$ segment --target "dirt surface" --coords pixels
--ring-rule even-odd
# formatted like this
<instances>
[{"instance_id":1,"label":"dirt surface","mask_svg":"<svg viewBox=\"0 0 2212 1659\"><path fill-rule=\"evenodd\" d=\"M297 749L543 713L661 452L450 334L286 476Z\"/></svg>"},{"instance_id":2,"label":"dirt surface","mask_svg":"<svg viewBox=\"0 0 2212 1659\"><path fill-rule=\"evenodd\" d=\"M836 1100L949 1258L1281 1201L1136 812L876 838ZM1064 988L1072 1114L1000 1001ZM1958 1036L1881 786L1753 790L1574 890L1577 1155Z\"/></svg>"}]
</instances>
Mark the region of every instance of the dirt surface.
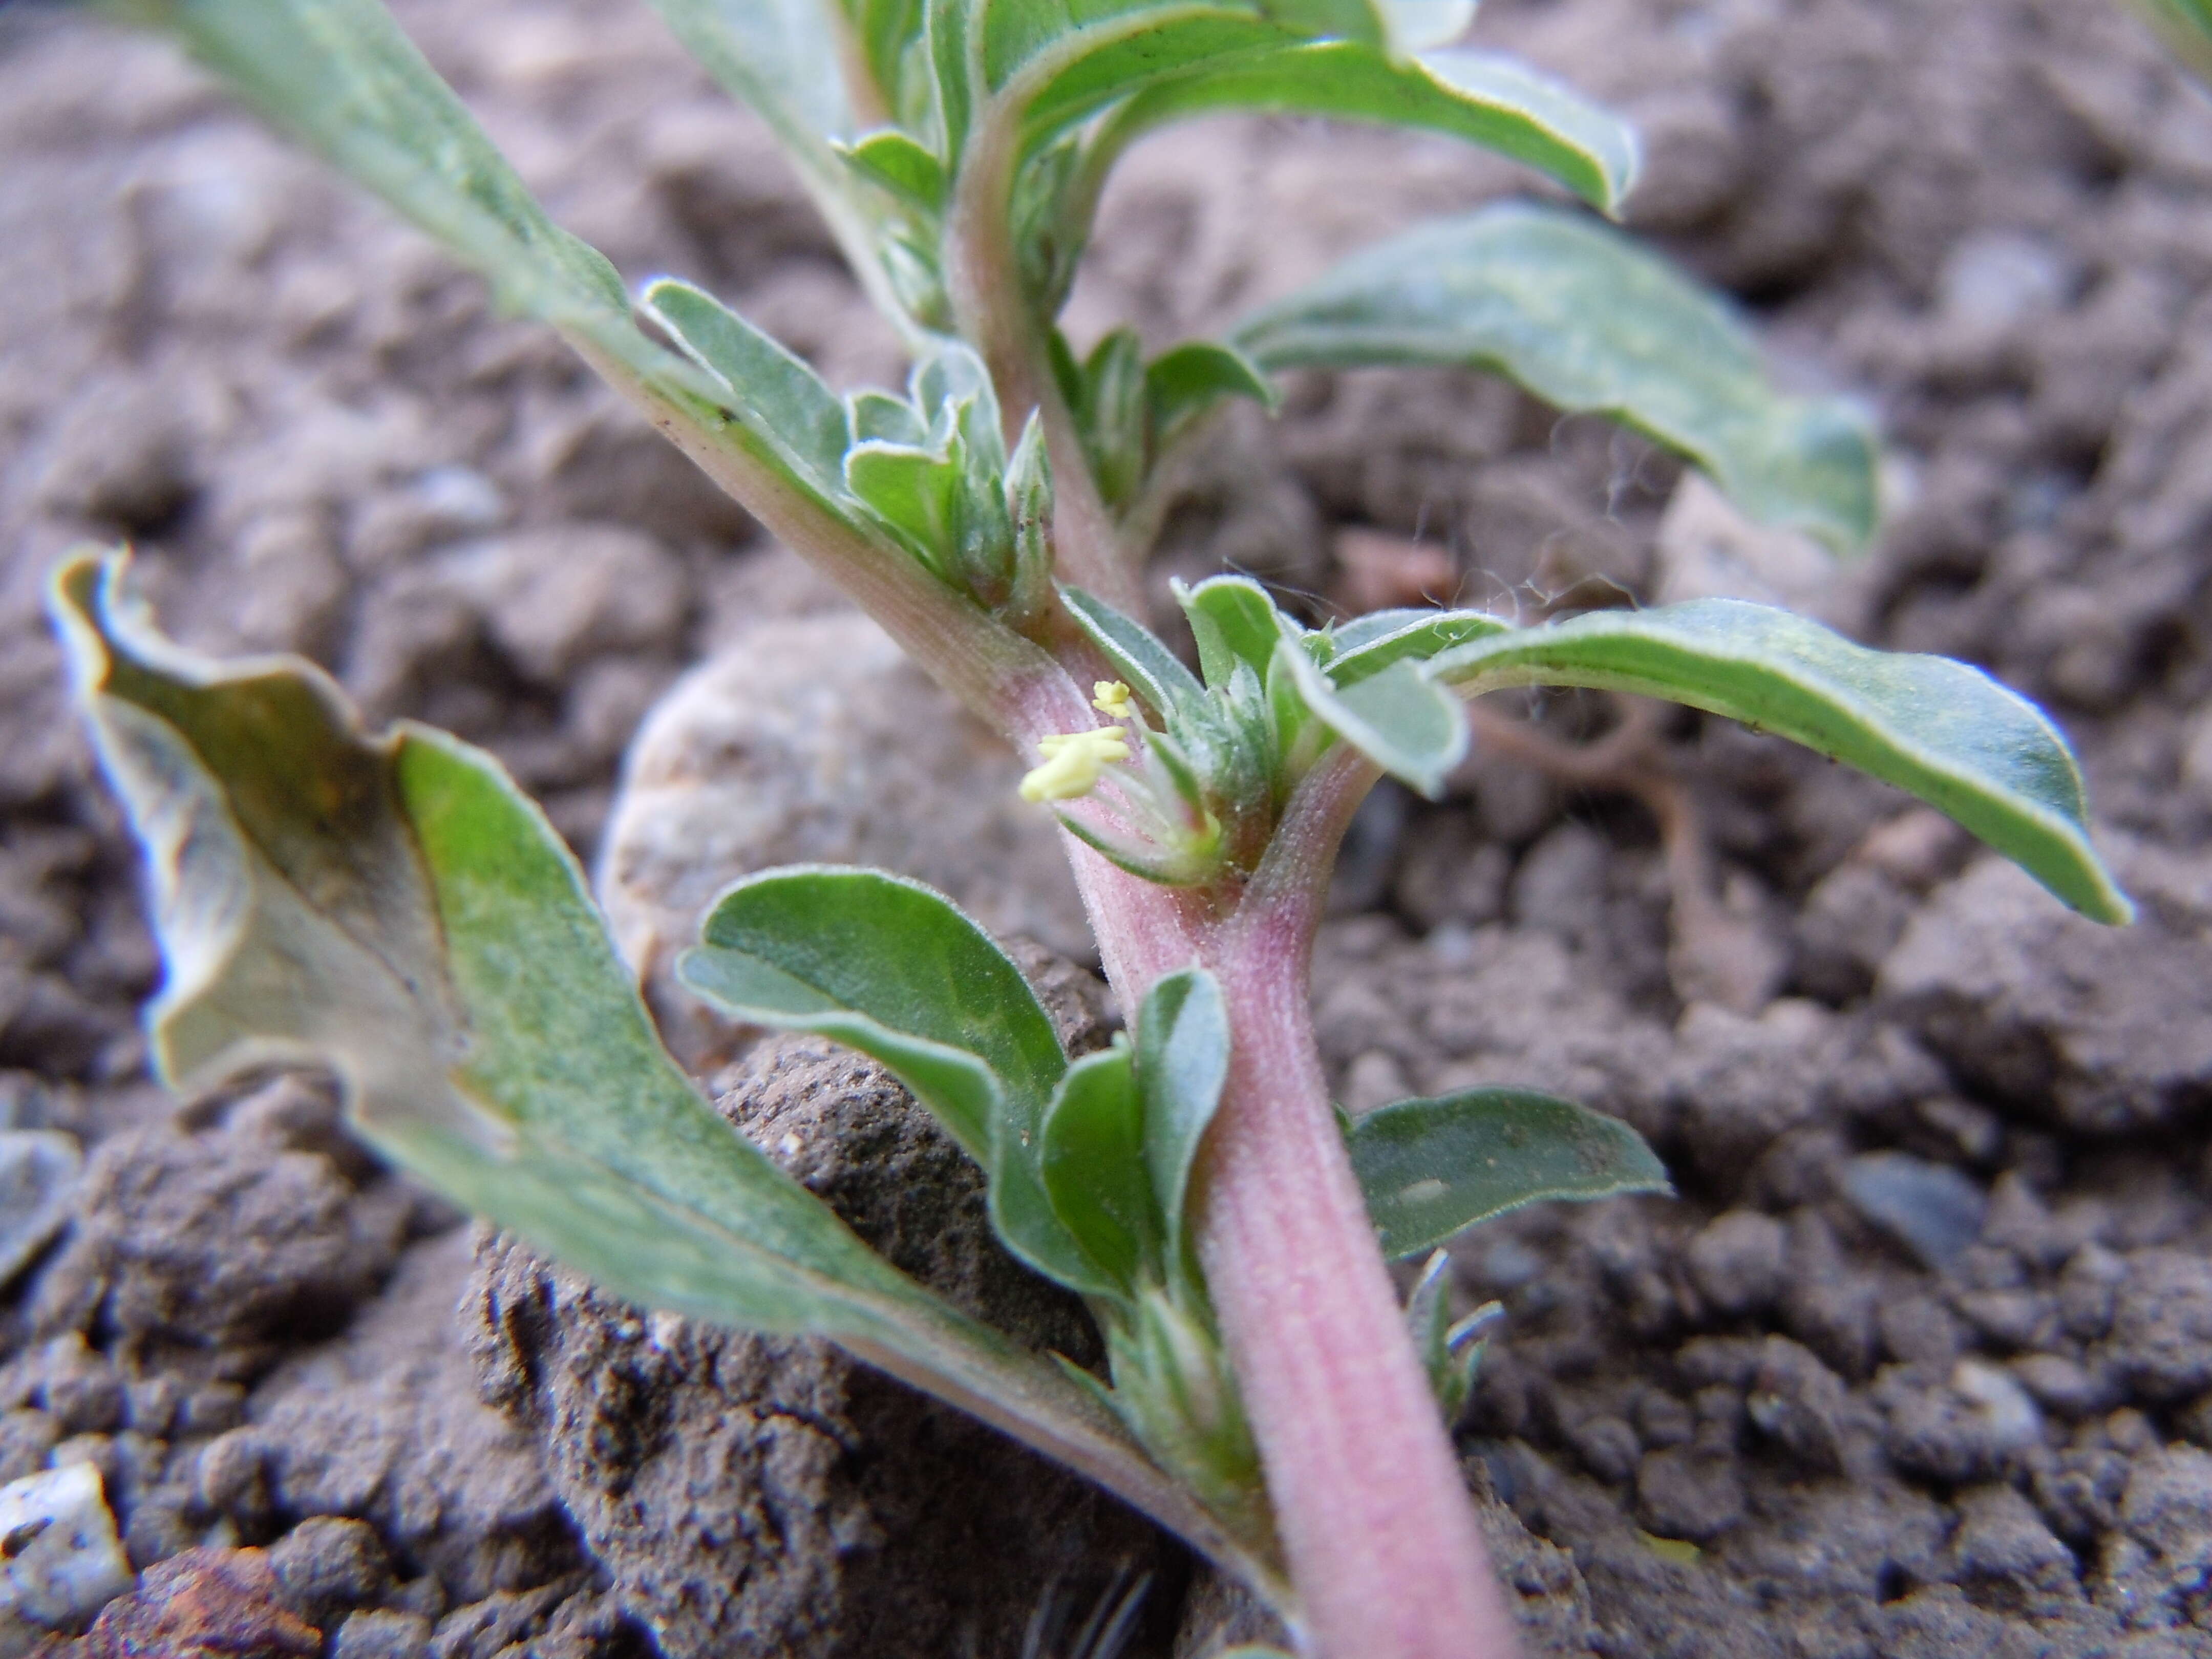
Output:
<instances>
[{"instance_id":1,"label":"dirt surface","mask_svg":"<svg viewBox=\"0 0 2212 1659\"><path fill-rule=\"evenodd\" d=\"M1624 1115L1662 1150L1681 1196L1525 1214L1461 1241L1462 1292L1508 1306L1459 1435L1538 1653L1831 1656L2212 1655L2212 672L2203 554L2212 513L2212 110L2122 14L2086 0L1489 0L1479 35L1565 71L1642 122L1650 163L1629 218L1755 307L1784 379L1866 398L1889 435L1887 529L1871 559L1791 591L1865 638L1970 657L2045 702L2082 748L2106 839L2144 915L2128 933L2091 927L1893 793L1726 724L1680 718L1662 732L1711 842L1715 927L1675 924L1652 823L1630 801L1478 758L1440 806L1379 796L1354 835L1317 974L1323 1046L1352 1108L1480 1080L1555 1087ZM638 781L679 797L721 744L765 805L686 871L667 829L603 834L625 745L684 669L779 617L850 630L823 590L535 331L491 319L479 284L232 111L164 49L21 4L0 11L0 1481L73 1460L96 1464L143 1577L87 1650L155 1630L175 1649L382 1655L1018 1652L1032 1611L1096 1599L1121 1569L1154 1574L1142 1652L1196 1651L1225 1609L1201 1573L1041 1466L831 1358L639 1319L491 1243L360 1152L315 1086L284 1081L180 1111L147 1080L132 1010L158 976L116 815L92 780L37 608L44 569L80 538L135 540L143 587L177 635L211 649L299 649L331 666L373 714L433 720L500 753L646 929L748 861L896 852L899 828L856 779L897 740L891 708L934 728L896 797L931 878L1066 951L1067 902L1013 823L975 805L1000 784L972 735L884 667L847 709L795 710L787 680L709 665ZM1234 562L1316 597L1431 592L1523 612L1679 591L1707 537L1663 459L1472 376L1376 373L1300 380L1281 421L1235 420L1191 465L1158 576ZM848 385L895 377L899 363L769 145L629 3L397 7L562 218L636 277L670 270L714 286ZM1158 345L1221 321L1395 226L1526 185L1510 169L1437 144L1279 122L1194 128L1139 150L1117 184L1070 316L1079 338L1127 313ZM941 1156L866 1072L804 1054L721 1079L739 1118L831 1123L805 1176L864 1212L866 1164ZM1066 1310L994 1300L955 1249L937 1264L1030 1339L1073 1344ZM1566 698L1513 710L1570 738L1603 726L1604 703ZM832 774L793 765L827 720L850 764Z\"/></svg>"}]
</instances>

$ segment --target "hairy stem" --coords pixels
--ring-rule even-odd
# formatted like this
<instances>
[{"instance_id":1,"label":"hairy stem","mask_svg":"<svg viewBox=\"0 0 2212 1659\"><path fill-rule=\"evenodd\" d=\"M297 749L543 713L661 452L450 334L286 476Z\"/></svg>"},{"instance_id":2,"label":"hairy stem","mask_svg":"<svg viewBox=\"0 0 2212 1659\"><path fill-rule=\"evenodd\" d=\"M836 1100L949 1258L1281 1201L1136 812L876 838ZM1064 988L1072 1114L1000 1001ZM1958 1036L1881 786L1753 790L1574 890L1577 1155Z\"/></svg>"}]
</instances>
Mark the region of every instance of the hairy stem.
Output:
<instances>
[{"instance_id":1,"label":"hairy stem","mask_svg":"<svg viewBox=\"0 0 2212 1659\"><path fill-rule=\"evenodd\" d=\"M1267 861L1229 915L1212 919L1196 898L1135 881L1079 846L1071 848L1110 971L1126 1004L1162 973L1199 961L1222 979L1234 1034L1228 1087L1201 1155L1194 1212L1200 1257L1265 1466L1280 1540L1300 1604L1299 1644L1315 1659L1510 1659L1516 1650L1511 1620L1488 1565L1464 1481L1383 1262L1332 1110L1310 1022L1309 969L1328 865L1351 813L1376 775L1363 758L1341 750L1326 758L1294 799Z\"/></svg>"}]
</instances>

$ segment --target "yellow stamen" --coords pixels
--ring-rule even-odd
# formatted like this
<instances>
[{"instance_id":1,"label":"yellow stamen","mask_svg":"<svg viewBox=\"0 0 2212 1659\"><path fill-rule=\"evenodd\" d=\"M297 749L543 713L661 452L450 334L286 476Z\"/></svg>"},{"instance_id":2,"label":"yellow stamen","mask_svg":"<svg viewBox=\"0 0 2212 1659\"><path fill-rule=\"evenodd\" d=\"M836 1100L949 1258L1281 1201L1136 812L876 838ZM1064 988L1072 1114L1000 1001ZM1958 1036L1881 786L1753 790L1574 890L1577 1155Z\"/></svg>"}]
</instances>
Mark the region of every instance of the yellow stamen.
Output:
<instances>
[{"instance_id":1,"label":"yellow stamen","mask_svg":"<svg viewBox=\"0 0 2212 1659\"><path fill-rule=\"evenodd\" d=\"M1124 720L1133 718L1135 712L1131 698L1130 687L1117 680L1094 683L1093 707L1113 720Z\"/></svg>"},{"instance_id":2,"label":"yellow stamen","mask_svg":"<svg viewBox=\"0 0 2212 1659\"><path fill-rule=\"evenodd\" d=\"M1047 736L1039 740L1038 747L1048 758L1024 776L1019 787L1020 797L1033 803L1071 799L1087 794L1097 784L1104 764L1128 760L1130 754L1126 735L1119 726L1108 726L1089 731Z\"/></svg>"}]
</instances>

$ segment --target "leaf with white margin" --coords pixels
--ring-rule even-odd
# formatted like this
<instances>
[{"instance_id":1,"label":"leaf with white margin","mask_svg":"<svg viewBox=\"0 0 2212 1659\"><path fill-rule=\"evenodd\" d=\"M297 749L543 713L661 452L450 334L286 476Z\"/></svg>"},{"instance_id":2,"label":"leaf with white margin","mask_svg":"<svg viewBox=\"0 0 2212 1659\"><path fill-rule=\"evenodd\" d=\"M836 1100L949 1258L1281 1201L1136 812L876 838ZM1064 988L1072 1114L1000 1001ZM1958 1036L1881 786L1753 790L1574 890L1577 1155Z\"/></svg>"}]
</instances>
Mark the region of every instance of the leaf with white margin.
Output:
<instances>
[{"instance_id":1,"label":"leaf with white margin","mask_svg":"<svg viewBox=\"0 0 2212 1659\"><path fill-rule=\"evenodd\" d=\"M1486 611L1406 609L1367 614L1326 636L1331 652L1323 660L1330 680L1340 689L1354 684L1404 660L1424 661L1461 645L1508 631L1512 624Z\"/></svg>"},{"instance_id":2,"label":"leaf with white margin","mask_svg":"<svg viewBox=\"0 0 2212 1659\"><path fill-rule=\"evenodd\" d=\"M1206 684L1216 690L1228 685L1240 663L1265 680L1279 642L1300 639L1306 631L1282 612L1265 589L1251 578L1234 574L1210 577L1192 587L1174 578L1170 585L1192 629Z\"/></svg>"},{"instance_id":3,"label":"leaf with white margin","mask_svg":"<svg viewBox=\"0 0 2212 1659\"><path fill-rule=\"evenodd\" d=\"M1346 1138L1350 1156L1384 1253L1395 1260L1433 1249L1468 1226L1541 1200L1591 1200L1627 1193L1670 1192L1663 1166L1637 1132L1619 1120L1547 1094L1510 1088L1483 1088L1444 1097L1399 1102L1356 1120Z\"/></svg>"},{"instance_id":4,"label":"leaf with white margin","mask_svg":"<svg viewBox=\"0 0 2212 1659\"><path fill-rule=\"evenodd\" d=\"M678 957L677 978L729 1018L781 1029L821 1032L874 1057L904 1081L986 1170L994 1224L1008 1247L1040 1272L1084 1294L1106 1294L1114 1288L1054 1211L1042 1171L1042 1126L1067 1063L1048 1018L1018 969L979 925L934 889L881 870L799 865L761 872L734 883L709 907L697 945Z\"/></svg>"},{"instance_id":5,"label":"leaf with white margin","mask_svg":"<svg viewBox=\"0 0 2212 1659\"><path fill-rule=\"evenodd\" d=\"M2020 866L2059 898L2093 920L2117 924L2132 920L2133 908L2097 854L2087 834L2085 787L2070 747L2043 711L1978 669L1945 658L1873 650L1790 612L1735 600L1707 599L1644 611L1606 611L1491 637L1442 653L1425 670L1470 696L1513 685L1570 685L1622 691L1682 702L1783 735L1918 796Z\"/></svg>"},{"instance_id":6,"label":"leaf with white margin","mask_svg":"<svg viewBox=\"0 0 2212 1659\"><path fill-rule=\"evenodd\" d=\"M1130 685L1164 720L1188 732L1210 726L1212 717L1204 686L1150 630L1081 589L1063 586L1060 591L1071 617Z\"/></svg>"},{"instance_id":7,"label":"leaf with white margin","mask_svg":"<svg viewBox=\"0 0 2212 1659\"><path fill-rule=\"evenodd\" d=\"M1440 798L1447 775L1468 751L1469 732L1463 709L1414 661L1406 659L1341 690L1302 647L1286 640L1277 648L1276 674L1292 689L1307 711L1383 770L1431 799Z\"/></svg>"},{"instance_id":8,"label":"leaf with white margin","mask_svg":"<svg viewBox=\"0 0 2212 1659\"><path fill-rule=\"evenodd\" d=\"M1111 42L1060 74L1039 94L1029 115L1032 144L1125 94L1134 94L1109 117L1090 170L1109 165L1135 138L1171 123L1230 111L1295 115L1394 126L1457 138L1543 172L1603 212L1614 212L1633 186L1642 159L1633 129L1557 81L1507 58L1457 49L1399 59L1376 46L1343 40L1267 41L1256 23L1240 33L1194 23L1164 23L1157 31Z\"/></svg>"},{"instance_id":9,"label":"leaf with white margin","mask_svg":"<svg viewBox=\"0 0 2212 1659\"><path fill-rule=\"evenodd\" d=\"M374 1145L434 1188L629 1300L754 1329L817 1334L1059 1459L1173 1528L1280 1602L1273 1570L1158 1473L1107 1411L1045 1358L1023 1351L896 1271L720 1118L666 1054L570 854L492 758L445 734L409 723L370 738L328 677L294 657L219 663L181 650L151 631L122 594L123 557L76 555L56 572L49 604L103 763L146 853L166 979L146 1016L155 1066L176 1088L204 1090L272 1065L314 1065L337 1073L352 1121Z\"/></svg>"},{"instance_id":10,"label":"leaf with white margin","mask_svg":"<svg viewBox=\"0 0 2212 1659\"><path fill-rule=\"evenodd\" d=\"M1839 551L1863 546L1876 522L1876 447L1869 422L1848 402L1786 397L1770 385L1754 337L1727 301L1620 233L1582 214L1516 202L1428 223L1359 252L1304 289L1268 307L1235 331L1234 343L1266 368L1448 364L1498 372L1560 410L1608 415L1680 453L1705 471L1753 518L1806 532Z\"/></svg>"}]
</instances>

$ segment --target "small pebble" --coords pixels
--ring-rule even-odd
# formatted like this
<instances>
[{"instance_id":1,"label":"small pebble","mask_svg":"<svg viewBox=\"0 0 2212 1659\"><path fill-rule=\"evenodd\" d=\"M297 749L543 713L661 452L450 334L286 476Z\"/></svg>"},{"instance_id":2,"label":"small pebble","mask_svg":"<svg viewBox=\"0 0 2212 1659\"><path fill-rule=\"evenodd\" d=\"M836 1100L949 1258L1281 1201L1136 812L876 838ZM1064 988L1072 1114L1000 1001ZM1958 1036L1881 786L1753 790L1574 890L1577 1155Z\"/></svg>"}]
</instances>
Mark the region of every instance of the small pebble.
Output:
<instances>
[{"instance_id":1,"label":"small pebble","mask_svg":"<svg viewBox=\"0 0 2212 1659\"><path fill-rule=\"evenodd\" d=\"M369 1610L354 1613L339 1626L330 1647L331 1659L426 1659L431 1651L432 1621L420 1614L396 1610Z\"/></svg>"},{"instance_id":2,"label":"small pebble","mask_svg":"<svg viewBox=\"0 0 2212 1659\"><path fill-rule=\"evenodd\" d=\"M121 1546L97 1469L80 1462L17 1480L0 1489L0 1659L20 1659L51 1632L76 1628L114 1597L130 1587L135 1576Z\"/></svg>"},{"instance_id":3,"label":"small pebble","mask_svg":"<svg viewBox=\"0 0 2212 1659\"><path fill-rule=\"evenodd\" d=\"M2024 1447L2038 1442L2042 1433L2042 1418L2037 1406L2010 1373L1975 1359L1962 1360L1954 1369L1951 1380L1952 1389L1983 1413L1996 1444L2008 1449Z\"/></svg>"},{"instance_id":4,"label":"small pebble","mask_svg":"<svg viewBox=\"0 0 2212 1659\"><path fill-rule=\"evenodd\" d=\"M1855 1157L1844 1167L1841 1182L1845 1196L1865 1219L1912 1252L1929 1271L1941 1273L1951 1267L1979 1237L1987 1207L1987 1195L1975 1182L1957 1170L1897 1152L1881 1152Z\"/></svg>"}]
</instances>

